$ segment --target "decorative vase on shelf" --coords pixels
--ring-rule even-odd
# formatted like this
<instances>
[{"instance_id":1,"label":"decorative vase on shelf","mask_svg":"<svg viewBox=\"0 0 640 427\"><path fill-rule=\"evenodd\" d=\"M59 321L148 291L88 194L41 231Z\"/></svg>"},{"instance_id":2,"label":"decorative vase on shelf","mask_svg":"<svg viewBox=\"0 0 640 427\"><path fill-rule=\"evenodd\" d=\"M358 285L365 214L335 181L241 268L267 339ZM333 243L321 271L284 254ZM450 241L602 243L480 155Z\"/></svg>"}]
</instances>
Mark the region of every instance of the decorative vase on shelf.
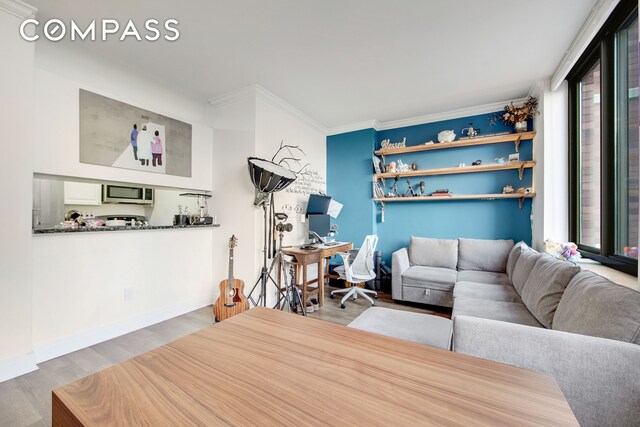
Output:
<instances>
[{"instance_id":1,"label":"decorative vase on shelf","mask_svg":"<svg viewBox=\"0 0 640 427\"><path fill-rule=\"evenodd\" d=\"M527 130L527 122L526 120L524 121L516 122L514 126L515 130L515 132L519 133L528 131Z\"/></svg>"}]
</instances>

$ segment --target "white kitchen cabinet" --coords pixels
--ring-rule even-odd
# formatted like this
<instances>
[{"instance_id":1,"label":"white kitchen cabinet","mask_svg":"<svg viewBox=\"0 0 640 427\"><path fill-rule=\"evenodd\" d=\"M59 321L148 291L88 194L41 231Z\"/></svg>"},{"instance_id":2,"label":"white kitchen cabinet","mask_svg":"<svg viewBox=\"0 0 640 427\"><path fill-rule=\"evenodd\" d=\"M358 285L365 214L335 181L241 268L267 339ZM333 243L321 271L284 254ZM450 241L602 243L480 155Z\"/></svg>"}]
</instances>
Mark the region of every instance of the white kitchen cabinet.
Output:
<instances>
[{"instance_id":1,"label":"white kitchen cabinet","mask_svg":"<svg viewBox=\"0 0 640 427\"><path fill-rule=\"evenodd\" d=\"M102 186L99 184L75 182L64 181L64 205L102 205Z\"/></svg>"}]
</instances>

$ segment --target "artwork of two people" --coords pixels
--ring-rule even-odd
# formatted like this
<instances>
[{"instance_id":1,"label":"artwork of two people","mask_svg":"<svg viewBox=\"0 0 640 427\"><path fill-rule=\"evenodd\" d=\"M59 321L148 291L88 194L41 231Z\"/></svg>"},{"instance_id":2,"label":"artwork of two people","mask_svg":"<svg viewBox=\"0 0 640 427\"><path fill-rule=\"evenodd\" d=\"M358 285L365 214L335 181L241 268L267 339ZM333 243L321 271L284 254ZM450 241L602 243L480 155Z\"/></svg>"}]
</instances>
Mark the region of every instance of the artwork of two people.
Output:
<instances>
[{"instance_id":1,"label":"artwork of two people","mask_svg":"<svg viewBox=\"0 0 640 427\"><path fill-rule=\"evenodd\" d=\"M148 123L142 125L142 127L139 131L137 124L133 124L133 128L130 137L130 142L133 149L133 155L135 160L140 162L142 166L149 166L151 160L152 167L162 166L163 150L163 145L161 136L159 130L152 131L147 129L152 127Z\"/></svg>"}]
</instances>

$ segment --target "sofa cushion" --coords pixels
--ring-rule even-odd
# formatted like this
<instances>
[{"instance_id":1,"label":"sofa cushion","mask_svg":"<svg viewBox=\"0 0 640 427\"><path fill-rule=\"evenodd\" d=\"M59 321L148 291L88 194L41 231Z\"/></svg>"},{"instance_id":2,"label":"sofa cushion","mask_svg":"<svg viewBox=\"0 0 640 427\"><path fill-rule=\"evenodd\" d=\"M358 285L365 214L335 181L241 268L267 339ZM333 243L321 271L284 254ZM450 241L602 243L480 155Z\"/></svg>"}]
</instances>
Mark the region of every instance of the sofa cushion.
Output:
<instances>
[{"instance_id":1,"label":"sofa cushion","mask_svg":"<svg viewBox=\"0 0 640 427\"><path fill-rule=\"evenodd\" d=\"M556 310L552 325L552 329L640 344L640 292L614 283L592 272L582 271L573 277L565 291Z\"/></svg>"},{"instance_id":2,"label":"sofa cushion","mask_svg":"<svg viewBox=\"0 0 640 427\"><path fill-rule=\"evenodd\" d=\"M403 285L447 291L452 291L456 280L457 271L455 270L445 268L418 266L412 266L402 274L402 281Z\"/></svg>"},{"instance_id":3,"label":"sofa cushion","mask_svg":"<svg viewBox=\"0 0 640 427\"><path fill-rule=\"evenodd\" d=\"M512 286L510 281L505 273L501 273L485 271L462 270L458 272L457 277L457 282L463 282L461 281L470 282L483 283L495 285L507 285Z\"/></svg>"},{"instance_id":4,"label":"sofa cushion","mask_svg":"<svg viewBox=\"0 0 640 427\"><path fill-rule=\"evenodd\" d=\"M458 240L437 239L417 237L412 236L409 249L409 260L412 265L456 269L458 252Z\"/></svg>"},{"instance_id":5,"label":"sofa cushion","mask_svg":"<svg viewBox=\"0 0 640 427\"><path fill-rule=\"evenodd\" d=\"M484 300L472 298L456 298L452 316L454 318L459 315L489 319L502 321L536 327L543 327L529 311L524 304L520 303L498 301Z\"/></svg>"},{"instance_id":6,"label":"sofa cushion","mask_svg":"<svg viewBox=\"0 0 640 427\"><path fill-rule=\"evenodd\" d=\"M449 350L451 341L452 329L452 321L446 318L422 313L417 313L393 309L377 307L370 307L348 325L349 327L417 343Z\"/></svg>"},{"instance_id":7,"label":"sofa cushion","mask_svg":"<svg viewBox=\"0 0 640 427\"><path fill-rule=\"evenodd\" d=\"M457 266L459 270L473 270L497 272L505 273L508 255L514 244L513 240L494 240L472 239L460 238L458 241L458 261Z\"/></svg>"},{"instance_id":8,"label":"sofa cushion","mask_svg":"<svg viewBox=\"0 0 640 427\"><path fill-rule=\"evenodd\" d=\"M506 272L509 278L512 279L513 272L515 268L516 263L519 257L521 252L528 247L525 242L521 241L516 243L513 247L509 253L507 260Z\"/></svg>"},{"instance_id":9,"label":"sofa cushion","mask_svg":"<svg viewBox=\"0 0 640 427\"><path fill-rule=\"evenodd\" d=\"M519 295L511 285L500 285L469 282L456 282L453 293L454 298L470 298L486 300L523 303Z\"/></svg>"},{"instance_id":10,"label":"sofa cushion","mask_svg":"<svg viewBox=\"0 0 640 427\"><path fill-rule=\"evenodd\" d=\"M531 272L534 267L536 262L540 255L540 254L530 249L521 248L522 250L515 265L511 279L513 285L518 293L521 295L525 284L528 279Z\"/></svg>"},{"instance_id":11,"label":"sofa cushion","mask_svg":"<svg viewBox=\"0 0 640 427\"><path fill-rule=\"evenodd\" d=\"M546 254L542 254L537 260L533 269L520 294L524 303L538 321L548 328L552 327L553 318L557 307L564 291L570 281L580 270L580 268L569 262L556 259L550 255Z\"/></svg>"}]
</instances>

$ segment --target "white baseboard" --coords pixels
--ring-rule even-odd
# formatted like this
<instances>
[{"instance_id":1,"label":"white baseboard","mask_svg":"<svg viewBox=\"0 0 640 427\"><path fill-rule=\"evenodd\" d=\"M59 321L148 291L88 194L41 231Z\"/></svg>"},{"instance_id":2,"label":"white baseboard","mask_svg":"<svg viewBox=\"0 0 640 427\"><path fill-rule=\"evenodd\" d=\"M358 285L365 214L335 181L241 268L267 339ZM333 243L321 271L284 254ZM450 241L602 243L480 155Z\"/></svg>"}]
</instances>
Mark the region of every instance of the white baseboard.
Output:
<instances>
[{"instance_id":1,"label":"white baseboard","mask_svg":"<svg viewBox=\"0 0 640 427\"><path fill-rule=\"evenodd\" d=\"M65 355L146 327L184 314L212 304L212 296L208 295L191 299L174 305L138 315L116 323L81 332L72 335L40 344L34 345L33 350L35 363L39 363Z\"/></svg>"},{"instance_id":2,"label":"white baseboard","mask_svg":"<svg viewBox=\"0 0 640 427\"><path fill-rule=\"evenodd\" d=\"M37 370L38 368L36 364L36 358L33 352L11 358L6 360L0 361L0 383L8 380L28 373Z\"/></svg>"}]
</instances>

